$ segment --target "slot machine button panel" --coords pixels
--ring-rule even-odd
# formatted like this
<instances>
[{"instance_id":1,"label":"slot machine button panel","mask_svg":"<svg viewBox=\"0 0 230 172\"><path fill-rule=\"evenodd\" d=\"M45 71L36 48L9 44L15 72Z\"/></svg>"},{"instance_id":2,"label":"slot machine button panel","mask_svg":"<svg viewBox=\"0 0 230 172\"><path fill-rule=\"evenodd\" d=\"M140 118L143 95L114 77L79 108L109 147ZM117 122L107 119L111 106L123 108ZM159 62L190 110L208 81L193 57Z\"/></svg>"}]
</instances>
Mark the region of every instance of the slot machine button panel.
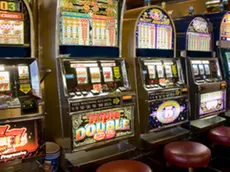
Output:
<instances>
[{"instance_id":1,"label":"slot machine button panel","mask_svg":"<svg viewBox=\"0 0 230 172\"><path fill-rule=\"evenodd\" d=\"M127 88L123 87L119 87L119 89L122 93L123 92L127 91Z\"/></svg>"},{"instance_id":2,"label":"slot machine button panel","mask_svg":"<svg viewBox=\"0 0 230 172\"><path fill-rule=\"evenodd\" d=\"M146 88L149 89L152 87L150 85L146 85Z\"/></svg>"},{"instance_id":3,"label":"slot machine button panel","mask_svg":"<svg viewBox=\"0 0 230 172\"><path fill-rule=\"evenodd\" d=\"M77 92L75 93L78 97L82 96L81 92Z\"/></svg>"},{"instance_id":4,"label":"slot machine button panel","mask_svg":"<svg viewBox=\"0 0 230 172\"><path fill-rule=\"evenodd\" d=\"M70 94L69 92L69 97L72 97L70 98L75 97L75 93L71 92Z\"/></svg>"},{"instance_id":5,"label":"slot machine button panel","mask_svg":"<svg viewBox=\"0 0 230 172\"><path fill-rule=\"evenodd\" d=\"M98 95L99 93L99 91L95 90L91 90L91 93L94 95Z\"/></svg>"},{"instance_id":6,"label":"slot machine button panel","mask_svg":"<svg viewBox=\"0 0 230 172\"><path fill-rule=\"evenodd\" d=\"M82 92L83 96L87 96L88 94L88 92L84 91Z\"/></svg>"}]
</instances>

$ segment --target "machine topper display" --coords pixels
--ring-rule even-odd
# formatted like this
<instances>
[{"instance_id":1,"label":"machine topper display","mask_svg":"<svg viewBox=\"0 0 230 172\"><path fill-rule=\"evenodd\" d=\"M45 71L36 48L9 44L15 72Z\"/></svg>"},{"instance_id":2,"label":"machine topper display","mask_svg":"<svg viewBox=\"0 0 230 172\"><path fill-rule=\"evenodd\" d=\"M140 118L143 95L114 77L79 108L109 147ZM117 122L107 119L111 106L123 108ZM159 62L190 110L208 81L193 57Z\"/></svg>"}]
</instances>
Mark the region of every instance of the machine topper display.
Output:
<instances>
[{"instance_id":1,"label":"machine topper display","mask_svg":"<svg viewBox=\"0 0 230 172\"><path fill-rule=\"evenodd\" d=\"M230 12L227 12L224 17L221 23L220 32L220 39L223 40L230 41Z\"/></svg>"},{"instance_id":2,"label":"machine topper display","mask_svg":"<svg viewBox=\"0 0 230 172\"><path fill-rule=\"evenodd\" d=\"M118 139L124 136L132 135L133 133L133 127L132 122L133 124L132 113L132 107L125 107L123 108L118 108L100 111L91 112L78 114L79 115L75 115L72 117L73 133L73 142L74 148L77 148L81 146L84 146L98 142L107 140Z\"/></svg>"},{"instance_id":3,"label":"machine topper display","mask_svg":"<svg viewBox=\"0 0 230 172\"><path fill-rule=\"evenodd\" d=\"M211 51L211 37L210 30L208 22L204 18L200 17L195 17L190 24L187 31L187 49L191 51Z\"/></svg>"},{"instance_id":4,"label":"machine topper display","mask_svg":"<svg viewBox=\"0 0 230 172\"><path fill-rule=\"evenodd\" d=\"M173 35L173 31L172 24L169 17L168 16L165 12L159 9L155 8L151 8L149 9L148 9L140 16L137 28L137 36L136 34L137 40L137 48L141 48L162 49L172 49L173 45L172 46Z\"/></svg>"},{"instance_id":5,"label":"machine topper display","mask_svg":"<svg viewBox=\"0 0 230 172\"><path fill-rule=\"evenodd\" d=\"M61 28L61 36L60 41L61 39L61 44L66 45L83 45L104 46L118 46L118 30L117 25L118 1L116 0L89 1L83 0L70 0L72 1L61 0L60 7L61 11L61 22L60 20Z\"/></svg>"}]
</instances>

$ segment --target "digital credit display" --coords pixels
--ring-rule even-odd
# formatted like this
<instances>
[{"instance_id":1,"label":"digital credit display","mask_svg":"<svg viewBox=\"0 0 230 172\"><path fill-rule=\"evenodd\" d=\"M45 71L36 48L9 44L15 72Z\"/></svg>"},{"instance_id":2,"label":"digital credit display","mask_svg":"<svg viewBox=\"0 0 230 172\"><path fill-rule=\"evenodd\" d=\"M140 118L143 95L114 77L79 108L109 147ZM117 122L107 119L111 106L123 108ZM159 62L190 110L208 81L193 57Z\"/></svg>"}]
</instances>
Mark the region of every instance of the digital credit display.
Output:
<instances>
[{"instance_id":1,"label":"digital credit display","mask_svg":"<svg viewBox=\"0 0 230 172\"><path fill-rule=\"evenodd\" d=\"M136 37L137 41L137 48L144 49L142 48L155 49L172 49L173 47L173 42L172 44L173 38L173 30L171 22L169 16L161 10L157 8L151 8L149 9L148 9L140 16L139 21L137 25Z\"/></svg>"},{"instance_id":2,"label":"digital credit display","mask_svg":"<svg viewBox=\"0 0 230 172\"><path fill-rule=\"evenodd\" d=\"M0 0L0 11L7 11L14 12L18 12L22 11L21 2L19 1L14 1L10 0L6 1L4 0Z\"/></svg>"}]
</instances>

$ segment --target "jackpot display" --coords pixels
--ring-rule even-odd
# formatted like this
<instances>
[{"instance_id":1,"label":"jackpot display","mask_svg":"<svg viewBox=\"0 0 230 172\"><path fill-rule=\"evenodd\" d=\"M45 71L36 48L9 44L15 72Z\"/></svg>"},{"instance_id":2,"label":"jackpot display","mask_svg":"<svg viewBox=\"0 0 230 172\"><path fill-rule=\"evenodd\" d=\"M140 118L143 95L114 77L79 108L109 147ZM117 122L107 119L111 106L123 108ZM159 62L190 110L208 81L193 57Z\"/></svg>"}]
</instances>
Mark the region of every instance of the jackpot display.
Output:
<instances>
[{"instance_id":1,"label":"jackpot display","mask_svg":"<svg viewBox=\"0 0 230 172\"><path fill-rule=\"evenodd\" d=\"M208 23L205 19L200 17L197 17L193 19L193 20L190 24L187 31L187 50L190 51L211 51L211 35L209 30Z\"/></svg>"},{"instance_id":2,"label":"jackpot display","mask_svg":"<svg viewBox=\"0 0 230 172\"><path fill-rule=\"evenodd\" d=\"M60 19L60 41L62 45L81 45L90 46L88 45L97 46L118 46L118 30L117 26L118 20L118 0L114 0L84 1L85 0L69 1L61 0L60 3L61 16Z\"/></svg>"},{"instance_id":3,"label":"jackpot display","mask_svg":"<svg viewBox=\"0 0 230 172\"><path fill-rule=\"evenodd\" d=\"M24 17L28 14L26 14L22 13L24 12L22 7L23 3L22 1L0 1L0 44L8 44L23 45L25 42L25 33L26 29L24 29L25 25Z\"/></svg>"},{"instance_id":4,"label":"jackpot display","mask_svg":"<svg viewBox=\"0 0 230 172\"><path fill-rule=\"evenodd\" d=\"M0 163L2 163L10 161L17 159L25 159L30 158L36 156L45 155L43 141L44 143L44 136L41 131L43 130L42 122L41 118L36 120L32 120L9 123L4 123L6 124L1 123L0 126Z\"/></svg>"},{"instance_id":5,"label":"jackpot display","mask_svg":"<svg viewBox=\"0 0 230 172\"><path fill-rule=\"evenodd\" d=\"M167 15L162 11L158 9L147 9L140 17L137 27L137 31L136 35L137 39L137 48L143 49L141 48L158 49L172 49L173 30L171 22Z\"/></svg>"}]
</instances>

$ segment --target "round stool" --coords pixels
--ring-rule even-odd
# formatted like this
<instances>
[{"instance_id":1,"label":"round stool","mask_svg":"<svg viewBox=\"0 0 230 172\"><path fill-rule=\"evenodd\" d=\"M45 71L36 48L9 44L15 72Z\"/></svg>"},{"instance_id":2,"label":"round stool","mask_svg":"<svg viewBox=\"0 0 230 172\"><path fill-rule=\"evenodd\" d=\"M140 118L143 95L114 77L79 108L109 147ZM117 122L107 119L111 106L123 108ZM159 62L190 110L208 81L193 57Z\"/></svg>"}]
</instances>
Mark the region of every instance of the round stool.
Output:
<instances>
[{"instance_id":1,"label":"round stool","mask_svg":"<svg viewBox=\"0 0 230 172\"><path fill-rule=\"evenodd\" d=\"M209 139L215 144L226 146L230 146L230 127L220 126L222 127L218 127L213 129L209 131Z\"/></svg>"},{"instance_id":2,"label":"round stool","mask_svg":"<svg viewBox=\"0 0 230 172\"><path fill-rule=\"evenodd\" d=\"M151 171L150 167L143 163L137 161L131 160L117 160L119 161L114 161L104 164L97 169L96 172L152 172L152 169Z\"/></svg>"},{"instance_id":3,"label":"round stool","mask_svg":"<svg viewBox=\"0 0 230 172\"><path fill-rule=\"evenodd\" d=\"M209 148L202 144L195 142L185 141L181 141L179 142L174 142L167 144L164 148L164 156L168 162L169 164L184 168L188 168L190 172L191 170L192 172L193 168L198 168L202 167L207 166L211 157L211 152Z\"/></svg>"}]
</instances>

